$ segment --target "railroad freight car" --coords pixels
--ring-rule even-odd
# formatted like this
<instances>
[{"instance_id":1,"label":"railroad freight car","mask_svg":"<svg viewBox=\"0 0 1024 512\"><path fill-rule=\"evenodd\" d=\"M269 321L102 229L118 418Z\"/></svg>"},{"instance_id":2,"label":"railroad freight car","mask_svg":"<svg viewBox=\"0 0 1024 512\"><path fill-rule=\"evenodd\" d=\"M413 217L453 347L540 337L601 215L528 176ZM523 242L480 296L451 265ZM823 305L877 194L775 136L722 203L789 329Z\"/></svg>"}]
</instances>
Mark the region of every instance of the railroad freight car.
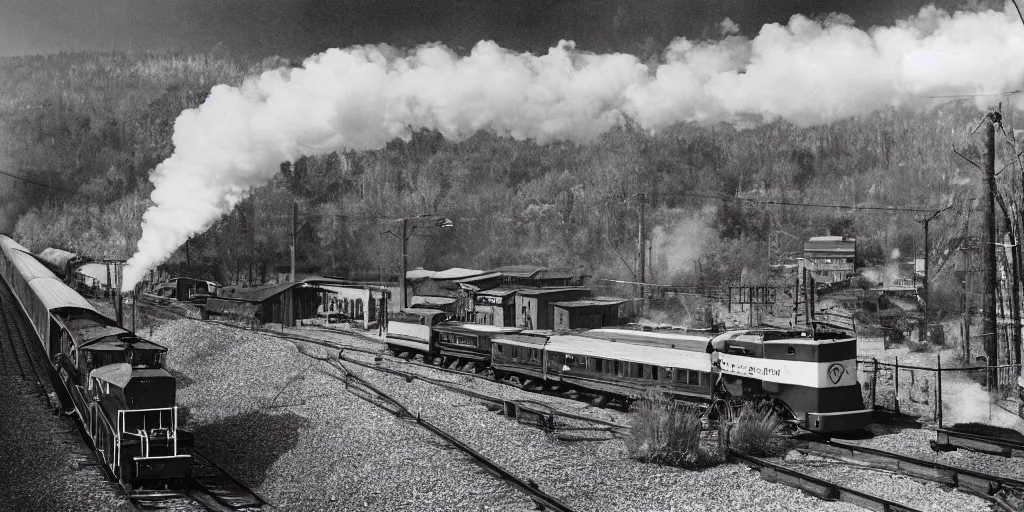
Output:
<instances>
[{"instance_id":1,"label":"railroad freight car","mask_svg":"<svg viewBox=\"0 0 1024 512\"><path fill-rule=\"evenodd\" d=\"M71 410L81 421L98 457L123 487L130 492L138 488L181 488L187 485L191 471L191 457L187 452L187 443L179 441L178 410L175 404L175 379L163 366L166 348L141 339L98 312L83 298L54 275L22 246L8 237L0 235L0 274L28 318L41 343L42 348L72 400Z\"/></svg>"},{"instance_id":2,"label":"railroad freight car","mask_svg":"<svg viewBox=\"0 0 1024 512\"><path fill-rule=\"evenodd\" d=\"M457 367L467 371L478 372L490 366L491 352L491 339L496 336L518 333L522 329L513 327L502 327L478 324L457 322L446 322L435 325L432 340L436 347L436 352L442 359L441 364L453 368Z\"/></svg>"}]
</instances>

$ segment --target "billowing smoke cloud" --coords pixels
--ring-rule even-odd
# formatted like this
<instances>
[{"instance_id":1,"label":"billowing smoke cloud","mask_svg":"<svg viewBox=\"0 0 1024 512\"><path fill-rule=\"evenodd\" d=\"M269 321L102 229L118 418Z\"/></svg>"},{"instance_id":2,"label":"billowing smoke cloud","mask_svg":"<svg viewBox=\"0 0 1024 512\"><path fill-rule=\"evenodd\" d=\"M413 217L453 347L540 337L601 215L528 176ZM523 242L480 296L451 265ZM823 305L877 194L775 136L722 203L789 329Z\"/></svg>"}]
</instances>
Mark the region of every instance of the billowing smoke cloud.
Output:
<instances>
[{"instance_id":1,"label":"billowing smoke cloud","mask_svg":"<svg viewBox=\"0 0 1024 512\"><path fill-rule=\"evenodd\" d=\"M669 221L654 228L651 234L652 256L651 266L653 271L658 272L660 281L676 283L685 275L695 275L697 262L702 255L707 241L717 236L717 232L708 224L708 219L713 216L715 209L707 206L702 212L675 210L665 211L670 217Z\"/></svg>"},{"instance_id":2,"label":"billowing smoke cloud","mask_svg":"<svg viewBox=\"0 0 1024 512\"><path fill-rule=\"evenodd\" d=\"M987 94L1020 88L1024 79L1024 30L1011 4L1002 11L950 14L931 7L893 26L860 31L842 14L818 22L796 15L786 25L766 24L752 40L735 34L735 23L722 23L722 41L700 43L678 38L665 52L662 64L649 67L628 54L597 55L576 51L572 43L562 42L544 55L519 54L501 49L493 42L481 42L464 58L441 46L427 45L405 53L385 45L334 49L307 59L301 68L267 72L237 87L215 86L203 106L183 112L175 123L174 154L152 172L154 206L145 213L138 251L130 260L124 274L125 287L131 289L148 269L163 261L190 236L203 231L278 170L280 162L336 150L381 148L386 142L421 128L435 129L457 141L483 129L520 139L590 141L629 116L651 131L685 121L753 122L781 118L803 126L824 123L895 105L924 104L926 95Z\"/></svg>"}]
</instances>

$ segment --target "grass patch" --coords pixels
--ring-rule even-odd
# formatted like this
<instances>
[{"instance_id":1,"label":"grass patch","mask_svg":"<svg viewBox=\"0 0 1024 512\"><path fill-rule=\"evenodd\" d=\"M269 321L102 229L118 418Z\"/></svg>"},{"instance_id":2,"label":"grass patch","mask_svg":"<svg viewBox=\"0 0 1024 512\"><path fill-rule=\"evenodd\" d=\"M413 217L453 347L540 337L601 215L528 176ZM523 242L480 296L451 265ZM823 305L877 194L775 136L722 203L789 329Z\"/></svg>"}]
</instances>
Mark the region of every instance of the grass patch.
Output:
<instances>
[{"instance_id":1,"label":"grass patch","mask_svg":"<svg viewBox=\"0 0 1024 512\"><path fill-rule=\"evenodd\" d=\"M630 434L625 441L626 447L631 457L640 461L669 465L692 469L707 467L721 463L725 460L724 453L715 443L701 440L702 425L700 413L693 409L678 406L659 394L651 394L634 404L636 414L633 421Z\"/></svg>"},{"instance_id":2,"label":"grass patch","mask_svg":"<svg viewBox=\"0 0 1024 512\"><path fill-rule=\"evenodd\" d=\"M758 410L754 404L748 402L741 410L729 439L731 448L742 454L761 457L775 457L784 455L789 449L787 441L777 433L783 422L782 418L770 410L764 411Z\"/></svg>"}]
</instances>

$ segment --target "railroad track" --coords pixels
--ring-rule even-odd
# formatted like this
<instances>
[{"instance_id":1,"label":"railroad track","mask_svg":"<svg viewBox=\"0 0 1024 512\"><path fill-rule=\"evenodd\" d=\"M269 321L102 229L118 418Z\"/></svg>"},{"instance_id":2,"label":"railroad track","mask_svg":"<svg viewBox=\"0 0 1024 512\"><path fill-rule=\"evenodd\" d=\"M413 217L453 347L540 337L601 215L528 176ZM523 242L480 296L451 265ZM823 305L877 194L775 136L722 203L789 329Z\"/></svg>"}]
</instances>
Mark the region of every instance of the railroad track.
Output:
<instances>
[{"instance_id":1,"label":"railroad track","mask_svg":"<svg viewBox=\"0 0 1024 512\"><path fill-rule=\"evenodd\" d=\"M953 487L963 492L980 497L989 501L995 506L1009 512L1016 512L1020 504L1024 503L1024 480L992 474L936 462L845 442L833 440L810 441L801 451L810 452L875 468L887 470Z\"/></svg>"},{"instance_id":2,"label":"railroad track","mask_svg":"<svg viewBox=\"0 0 1024 512\"><path fill-rule=\"evenodd\" d=\"M871 510L876 510L886 512L922 512L921 510L868 492L855 489L817 477L795 468L775 463L762 458L743 454L730 450L729 455L758 470L762 478L769 482L778 483L792 487L825 501L840 501L850 503Z\"/></svg>"},{"instance_id":3,"label":"railroad track","mask_svg":"<svg viewBox=\"0 0 1024 512\"><path fill-rule=\"evenodd\" d=\"M446 442L472 458L478 464L492 474L526 494L540 507L551 512L574 512L572 508L540 489L539 485L531 479L523 479L518 477L444 430L418 414L414 414L402 403L385 392L376 387L348 368L341 361L331 360L329 364L344 373L345 377L333 376L346 383L346 388L354 395L382 409L399 418L413 422L441 438Z\"/></svg>"},{"instance_id":4,"label":"railroad track","mask_svg":"<svg viewBox=\"0 0 1024 512\"><path fill-rule=\"evenodd\" d=\"M120 490L133 508L140 511L155 510L178 512L201 510L216 512L260 510L272 510L269 502L251 490L232 476L199 453L194 453L193 475L189 491L139 491L127 493L118 485L106 466L100 463L90 447L88 451L93 461L88 464L100 467L107 479ZM63 410L71 410L71 402L52 367L47 363L36 333L27 328L23 313L6 284L0 280L0 334L6 341L0 345L0 366L11 375L17 375L38 385L41 394L46 397L50 389L54 390ZM75 423L83 443L88 444L87 437L81 424L76 418Z\"/></svg>"},{"instance_id":5,"label":"railroad track","mask_svg":"<svg viewBox=\"0 0 1024 512\"><path fill-rule=\"evenodd\" d=\"M547 404L523 400L506 400L461 386L458 384L398 369L379 366L345 356L344 352L350 351L415 364L416 366L460 376L476 378L491 383L500 382L483 375L456 370L395 356L386 356L382 352L325 340L292 334L284 334L271 331L260 330L261 333L294 342L299 341L339 350L339 359L374 371L402 377L409 381L418 380L473 398L498 406L505 407L506 402L514 402L531 410L530 403L538 404L542 408L550 410L552 415L568 419L595 424L616 436L622 436L630 430L628 426L559 410ZM302 351L304 355L325 361L332 361L333 359L316 356ZM233 328L240 328L218 321L213 322ZM553 392L551 396L560 396Z\"/></svg>"},{"instance_id":6,"label":"railroad track","mask_svg":"<svg viewBox=\"0 0 1024 512\"><path fill-rule=\"evenodd\" d=\"M202 510L213 512L267 511L274 510L267 500L250 489L226 471L198 452L193 452L192 474L189 489L169 491L157 490L140 490L126 495L133 509L140 511L158 510L169 512L188 512Z\"/></svg>"},{"instance_id":7,"label":"railroad track","mask_svg":"<svg viewBox=\"0 0 1024 512\"><path fill-rule=\"evenodd\" d=\"M929 443L934 451L952 451L960 448L983 453L1008 457L1024 457L1024 442L997 437L940 428L936 432L936 440Z\"/></svg>"}]
</instances>

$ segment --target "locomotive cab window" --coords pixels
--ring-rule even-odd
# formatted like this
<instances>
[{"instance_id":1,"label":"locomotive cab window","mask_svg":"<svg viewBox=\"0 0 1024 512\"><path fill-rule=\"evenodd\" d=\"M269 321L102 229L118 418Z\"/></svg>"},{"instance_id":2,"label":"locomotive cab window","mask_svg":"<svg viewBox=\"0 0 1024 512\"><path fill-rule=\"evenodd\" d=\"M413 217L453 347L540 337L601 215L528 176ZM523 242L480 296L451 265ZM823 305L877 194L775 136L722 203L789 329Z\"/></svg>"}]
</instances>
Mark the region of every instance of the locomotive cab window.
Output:
<instances>
[{"instance_id":1,"label":"locomotive cab window","mask_svg":"<svg viewBox=\"0 0 1024 512\"><path fill-rule=\"evenodd\" d=\"M789 346L787 349L787 354L790 355L795 355L795 349L793 346Z\"/></svg>"}]
</instances>

